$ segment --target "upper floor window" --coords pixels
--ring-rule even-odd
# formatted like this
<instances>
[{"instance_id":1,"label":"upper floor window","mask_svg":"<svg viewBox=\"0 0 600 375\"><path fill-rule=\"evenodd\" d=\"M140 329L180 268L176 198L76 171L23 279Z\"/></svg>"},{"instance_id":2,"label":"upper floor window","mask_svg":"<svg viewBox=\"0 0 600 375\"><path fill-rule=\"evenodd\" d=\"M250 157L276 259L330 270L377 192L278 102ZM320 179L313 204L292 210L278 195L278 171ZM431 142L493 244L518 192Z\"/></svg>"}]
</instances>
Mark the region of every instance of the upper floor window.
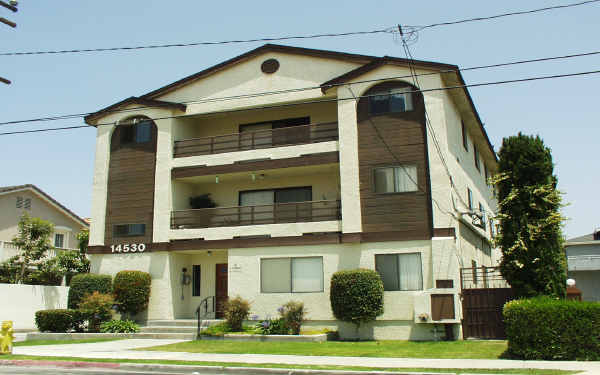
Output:
<instances>
[{"instance_id":1,"label":"upper floor window","mask_svg":"<svg viewBox=\"0 0 600 375\"><path fill-rule=\"evenodd\" d=\"M151 141L152 122L149 120L140 120L140 122L136 122L131 125L125 125L121 132L120 144L139 143L145 143Z\"/></svg>"},{"instance_id":2,"label":"upper floor window","mask_svg":"<svg viewBox=\"0 0 600 375\"><path fill-rule=\"evenodd\" d=\"M477 145L473 145L474 155L474 159L475 167L476 167L479 172L480 170L480 163L478 150L476 146Z\"/></svg>"},{"instance_id":3,"label":"upper floor window","mask_svg":"<svg viewBox=\"0 0 600 375\"><path fill-rule=\"evenodd\" d=\"M464 147L467 152L468 150L468 139L464 121L461 120L462 138L463 147Z\"/></svg>"},{"instance_id":4,"label":"upper floor window","mask_svg":"<svg viewBox=\"0 0 600 375\"><path fill-rule=\"evenodd\" d=\"M113 237L122 237L137 236L141 236L145 235L145 230L146 224L119 224L113 226Z\"/></svg>"},{"instance_id":5,"label":"upper floor window","mask_svg":"<svg viewBox=\"0 0 600 375\"><path fill-rule=\"evenodd\" d=\"M472 211L473 209L473 194L471 190L472 189L467 188L467 199L468 209Z\"/></svg>"},{"instance_id":6,"label":"upper floor window","mask_svg":"<svg viewBox=\"0 0 600 375\"><path fill-rule=\"evenodd\" d=\"M414 110L413 99L413 90L409 87L403 87L401 88L395 88L378 91L373 94L369 98L369 113L374 114L380 114L394 112L405 112Z\"/></svg>"},{"instance_id":7,"label":"upper floor window","mask_svg":"<svg viewBox=\"0 0 600 375\"><path fill-rule=\"evenodd\" d=\"M422 266L420 253L408 253L406 254L387 254L375 255L375 266L376 270L381 276L384 286L384 291L398 291L423 290Z\"/></svg>"},{"instance_id":8,"label":"upper floor window","mask_svg":"<svg viewBox=\"0 0 600 375\"><path fill-rule=\"evenodd\" d=\"M379 168L374 169L374 185L376 193L390 193L413 192L418 190L417 179L417 165L403 165L401 166L395 166Z\"/></svg>"},{"instance_id":9,"label":"upper floor window","mask_svg":"<svg viewBox=\"0 0 600 375\"><path fill-rule=\"evenodd\" d=\"M64 248L64 234L62 234L56 233L54 239L54 247L59 248Z\"/></svg>"}]
</instances>

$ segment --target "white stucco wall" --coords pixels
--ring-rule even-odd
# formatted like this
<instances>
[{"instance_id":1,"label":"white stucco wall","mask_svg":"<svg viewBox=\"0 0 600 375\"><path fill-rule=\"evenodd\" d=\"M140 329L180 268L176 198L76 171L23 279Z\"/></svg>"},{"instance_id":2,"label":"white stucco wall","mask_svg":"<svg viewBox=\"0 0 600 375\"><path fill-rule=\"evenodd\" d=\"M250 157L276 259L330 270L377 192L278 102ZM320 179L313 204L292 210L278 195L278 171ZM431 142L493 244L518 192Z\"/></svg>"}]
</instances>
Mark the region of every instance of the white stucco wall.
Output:
<instances>
[{"instance_id":1,"label":"white stucco wall","mask_svg":"<svg viewBox=\"0 0 600 375\"><path fill-rule=\"evenodd\" d=\"M3 300L0 310L0 321L10 320L13 321L13 328L21 330L29 329L33 330L37 329L35 322L35 312L40 310L53 309L66 309L69 287L53 286L31 285L9 284L0 284L0 294Z\"/></svg>"}]
</instances>

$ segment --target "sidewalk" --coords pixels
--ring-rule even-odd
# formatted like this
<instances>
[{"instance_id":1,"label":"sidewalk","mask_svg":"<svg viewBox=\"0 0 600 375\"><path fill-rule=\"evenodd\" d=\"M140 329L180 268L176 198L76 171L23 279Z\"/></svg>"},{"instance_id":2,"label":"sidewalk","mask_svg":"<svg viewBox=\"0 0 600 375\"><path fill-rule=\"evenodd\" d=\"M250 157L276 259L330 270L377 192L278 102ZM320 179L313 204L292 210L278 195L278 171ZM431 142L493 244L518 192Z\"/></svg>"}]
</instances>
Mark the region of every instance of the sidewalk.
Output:
<instances>
[{"instance_id":1,"label":"sidewalk","mask_svg":"<svg viewBox=\"0 0 600 375\"><path fill-rule=\"evenodd\" d=\"M550 361L483 360L479 359L424 359L402 358L350 357L315 356L275 355L249 354L215 354L178 352L134 351L132 349L175 343L183 340L130 339L126 340L81 344L55 345L14 347L14 354L25 355L67 357L130 359L168 360L243 363L259 364L263 363L301 365L325 365L358 366L379 368L452 368L493 369L526 368L573 370L585 371L585 375L600 374L600 362Z\"/></svg>"}]
</instances>

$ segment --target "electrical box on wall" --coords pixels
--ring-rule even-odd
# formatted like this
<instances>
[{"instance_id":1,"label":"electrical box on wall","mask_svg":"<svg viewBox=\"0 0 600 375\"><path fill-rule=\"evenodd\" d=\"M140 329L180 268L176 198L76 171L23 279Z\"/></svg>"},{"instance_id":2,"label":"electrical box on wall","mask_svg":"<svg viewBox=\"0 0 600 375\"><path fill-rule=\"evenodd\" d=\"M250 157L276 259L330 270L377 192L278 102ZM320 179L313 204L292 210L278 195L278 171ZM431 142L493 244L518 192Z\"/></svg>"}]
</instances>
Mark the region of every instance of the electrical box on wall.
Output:
<instances>
[{"instance_id":1,"label":"electrical box on wall","mask_svg":"<svg viewBox=\"0 0 600 375\"><path fill-rule=\"evenodd\" d=\"M458 302L459 304L458 292L453 289L445 289L431 289L420 292L415 296L414 311L414 319L415 323L460 323L459 310Z\"/></svg>"}]
</instances>

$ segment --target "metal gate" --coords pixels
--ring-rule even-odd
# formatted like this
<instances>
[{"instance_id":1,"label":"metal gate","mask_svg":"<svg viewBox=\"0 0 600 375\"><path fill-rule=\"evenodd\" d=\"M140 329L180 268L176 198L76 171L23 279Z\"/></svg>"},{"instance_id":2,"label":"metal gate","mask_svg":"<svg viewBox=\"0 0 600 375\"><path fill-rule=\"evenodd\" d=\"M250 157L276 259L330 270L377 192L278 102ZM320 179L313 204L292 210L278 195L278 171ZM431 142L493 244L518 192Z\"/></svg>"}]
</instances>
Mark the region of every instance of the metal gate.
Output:
<instances>
[{"instance_id":1,"label":"metal gate","mask_svg":"<svg viewBox=\"0 0 600 375\"><path fill-rule=\"evenodd\" d=\"M474 268L461 268L461 293L463 312L463 316L462 325L464 338L495 339L504 339L506 338L502 314L502 309L505 303L513 298L513 292L509 285L502 277L498 267L478 267Z\"/></svg>"}]
</instances>

